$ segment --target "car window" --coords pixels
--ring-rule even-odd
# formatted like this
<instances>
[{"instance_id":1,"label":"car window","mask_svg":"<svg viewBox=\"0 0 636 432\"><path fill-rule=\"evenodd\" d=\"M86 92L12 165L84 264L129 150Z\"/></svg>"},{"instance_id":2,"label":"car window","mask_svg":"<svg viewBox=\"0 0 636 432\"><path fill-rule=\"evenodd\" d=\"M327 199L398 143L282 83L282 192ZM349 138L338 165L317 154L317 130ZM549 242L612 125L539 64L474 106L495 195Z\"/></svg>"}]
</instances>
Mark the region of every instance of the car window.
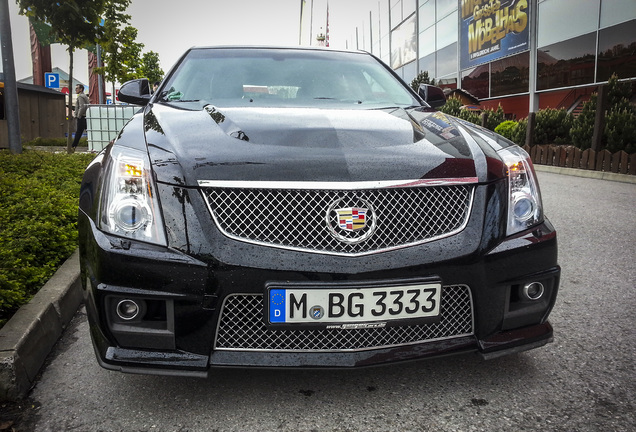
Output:
<instances>
[{"instance_id":1,"label":"car window","mask_svg":"<svg viewBox=\"0 0 636 432\"><path fill-rule=\"evenodd\" d=\"M344 107L359 106L370 107L405 106L420 105L401 82L373 57L366 54L322 51L274 49L195 49L190 51L169 79L161 98L168 102L199 101L218 106L271 106Z\"/></svg>"}]
</instances>

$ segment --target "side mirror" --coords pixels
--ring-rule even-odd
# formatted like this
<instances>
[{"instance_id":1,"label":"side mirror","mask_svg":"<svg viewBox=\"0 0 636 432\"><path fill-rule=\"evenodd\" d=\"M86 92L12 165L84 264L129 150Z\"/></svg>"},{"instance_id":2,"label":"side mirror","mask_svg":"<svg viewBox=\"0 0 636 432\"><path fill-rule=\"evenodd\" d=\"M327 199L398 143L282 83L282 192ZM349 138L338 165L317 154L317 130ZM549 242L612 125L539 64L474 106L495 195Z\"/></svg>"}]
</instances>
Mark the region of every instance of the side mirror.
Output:
<instances>
[{"instance_id":1,"label":"side mirror","mask_svg":"<svg viewBox=\"0 0 636 432\"><path fill-rule=\"evenodd\" d=\"M151 96L150 88L148 79L144 78L142 79L138 79L126 82L120 88L118 97L120 101L126 102L132 104L145 106L147 105Z\"/></svg>"},{"instance_id":2,"label":"side mirror","mask_svg":"<svg viewBox=\"0 0 636 432\"><path fill-rule=\"evenodd\" d=\"M433 108L437 108L443 106L446 102L446 97L442 89L438 87L427 84L420 84L418 91L419 96L428 104Z\"/></svg>"}]
</instances>

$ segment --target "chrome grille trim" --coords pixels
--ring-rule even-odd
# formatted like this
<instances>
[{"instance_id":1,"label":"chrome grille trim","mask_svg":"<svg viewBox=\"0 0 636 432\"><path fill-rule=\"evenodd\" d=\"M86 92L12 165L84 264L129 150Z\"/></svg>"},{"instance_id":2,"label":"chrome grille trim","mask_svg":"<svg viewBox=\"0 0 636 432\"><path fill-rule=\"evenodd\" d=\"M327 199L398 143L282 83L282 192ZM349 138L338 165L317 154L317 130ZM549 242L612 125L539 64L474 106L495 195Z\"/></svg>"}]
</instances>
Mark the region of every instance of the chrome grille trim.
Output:
<instances>
[{"instance_id":1,"label":"chrome grille trim","mask_svg":"<svg viewBox=\"0 0 636 432\"><path fill-rule=\"evenodd\" d=\"M225 182L199 181L202 193L216 226L225 236L240 241L266 246L312 253L346 256L356 256L372 254L422 244L454 235L462 231L467 225L472 208L475 186L473 177L468 179L419 180L392 182L334 183L282 182ZM343 242L330 233L329 222L329 207L340 199L346 207L366 206L360 202L366 203L374 209L372 216L377 224L377 230L364 241ZM431 184L441 182L441 186Z\"/></svg>"},{"instance_id":2,"label":"chrome grille trim","mask_svg":"<svg viewBox=\"0 0 636 432\"><path fill-rule=\"evenodd\" d=\"M426 342L445 340L474 335L474 319L472 297L469 287L465 285L443 286L441 309L441 319L438 323L367 329L297 329L281 330L268 328L263 321L263 294L231 294L224 299L217 327L214 349L228 351L283 352L351 352L410 345Z\"/></svg>"},{"instance_id":3,"label":"chrome grille trim","mask_svg":"<svg viewBox=\"0 0 636 432\"><path fill-rule=\"evenodd\" d=\"M378 181L346 182L310 182L300 181L296 182L288 181L260 181L222 180L198 180L198 186L205 188L211 188L274 189L309 190L348 190L390 188L446 186L465 184L474 184L478 182L478 177L460 177L456 178L432 179L400 180Z\"/></svg>"}]
</instances>

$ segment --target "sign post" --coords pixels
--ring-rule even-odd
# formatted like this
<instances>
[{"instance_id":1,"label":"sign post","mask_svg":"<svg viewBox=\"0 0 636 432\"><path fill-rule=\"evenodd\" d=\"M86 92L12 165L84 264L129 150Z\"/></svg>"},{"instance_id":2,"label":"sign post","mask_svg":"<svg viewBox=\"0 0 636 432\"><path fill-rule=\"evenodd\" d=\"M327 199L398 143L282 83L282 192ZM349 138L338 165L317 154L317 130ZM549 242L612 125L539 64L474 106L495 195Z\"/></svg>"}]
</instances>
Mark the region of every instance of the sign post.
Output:
<instances>
[{"instance_id":1,"label":"sign post","mask_svg":"<svg viewBox=\"0 0 636 432\"><path fill-rule=\"evenodd\" d=\"M12 39L8 5L8 0L0 0L0 53L2 58L2 62L4 77L4 86L9 148L12 154L18 154L22 153L22 147L20 129L19 109L13 50Z\"/></svg>"}]
</instances>

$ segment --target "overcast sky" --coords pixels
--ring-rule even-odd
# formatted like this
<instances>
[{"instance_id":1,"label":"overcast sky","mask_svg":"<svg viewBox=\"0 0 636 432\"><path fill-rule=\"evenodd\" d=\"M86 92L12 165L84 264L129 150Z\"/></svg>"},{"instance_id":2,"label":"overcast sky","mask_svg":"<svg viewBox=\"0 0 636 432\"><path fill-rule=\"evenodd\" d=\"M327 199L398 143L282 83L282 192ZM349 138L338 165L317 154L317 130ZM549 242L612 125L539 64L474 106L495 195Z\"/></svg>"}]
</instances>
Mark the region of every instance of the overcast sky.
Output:
<instances>
[{"instance_id":1,"label":"overcast sky","mask_svg":"<svg viewBox=\"0 0 636 432\"><path fill-rule=\"evenodd\" d=\"M137 41L144 44L144 52L154 51L159 54L162 69L167 72L185 50L193 46L238 44L295 46L299 44L300 28L300 0L134 0L126 12L131 16L130 24L139 30ZM356 25L361 24L371 9L377 10L378 0L329 0L330 47L345 48L347 39L353 40ZM32 75L28 20L19 14L15 0L8 0L9 4L16 74L18 80ZM326 32L327 0L306 0L302 30L302 45L309 45L311 7L313 2L312 41L321 29ZM87 53L80 49L74 56L74 76L88 85ZM68 71L68 58L64 45L52 45L52 66Z\"/></svg>"}]
</instances>

